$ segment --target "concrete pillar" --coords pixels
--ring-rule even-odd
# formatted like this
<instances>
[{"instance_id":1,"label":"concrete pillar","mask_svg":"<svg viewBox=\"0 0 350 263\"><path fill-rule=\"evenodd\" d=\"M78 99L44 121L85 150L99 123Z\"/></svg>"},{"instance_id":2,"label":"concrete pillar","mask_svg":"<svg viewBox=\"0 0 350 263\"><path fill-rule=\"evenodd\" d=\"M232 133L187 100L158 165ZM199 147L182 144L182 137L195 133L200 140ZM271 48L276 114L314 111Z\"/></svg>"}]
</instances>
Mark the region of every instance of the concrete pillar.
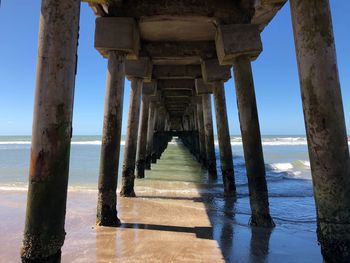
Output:
<instances>
[{"instance_id":1,"label":"concrete pillar","mask_svg":"<svg viewBox=\"0 0 350 263\"><path fill-rule=\"evenodd\" d=\"M238 108L245 160L248 180L248 184L250 196L250 204L252 212L251 225L266 227L273 227L274 224L269 211L268 194L264 161L258 115L255 95L253 79L250 61L248 57L243 56L235 59L234 64L234 73Z\"/></svg>"},{"instance_id":2,"label":"concrete pillar","mask_svg":"<svg viewBox=\"0 0 350 263\"><path fill-rule=\"evenodd\" d=\"M153 143L154 123L155 116L155 112L156 102L152 101L151 101L149 105L149 113L148 122L147 137L146 152L146 156L145 169L151 169L151 158Z\"/></svg>"},{"instance_id":3,"label":"concrete pillar","mask_svg":"<svg viewBox=\"0 0 350 263\"><path fill-rule=\"evenodd\" d=\"M100 169L98 187L99 192L98 196L97 213L97 224L104 226L118 226L120 222L117 216L116 203L116 191L118 179L119 158L120 148L123 102L124 91L125 71L125 55L117 51L110 51L109 53L105 101L104 118L101 152L100 163Z\"/></svg>"},{"instance_id":4,"label":"concrete pillar","mask_svg":"<svg viewBox=\"0 0 350 263\"><path fill-rule=\"evenodd\" d=\"M219 144L220 155L222 175L223 179L224 189L225 196L236 196L236 190L234 174L234 170L232 152L231 141L228 122L226 104L224 85L223 81L214 81L213 84L213 91L216 116L217 131Z\"/></svg>"},{"instance_id":5,"label":"concrete pillar","mask_svg":"<svg viewBox=\"0 0 350 263\"><path fill-rule=\"evenodd\" d=\"M199 102L197 105L197 116L198 128L199 138L200 156L200 161L204 167L205 165L206 167L206 149L205 138L204 125L203 110L203 106L202 102Z\"/></svg>"},{"instance_id":6,"label":"concrete pillar","mask_svg":"<svg viewBox=\"0 0 350 263\"><path fill-rule=\"evenodd\" d=\"M321 245L322 254L326 262L350 262L350 174L349 153L340 86L337 66L336 55L329 1L325 0L312 0L308 1L292 0L290 2L300 81L303 107L306 129L317 213L317 230L318 240Z\"/></svg>"},{"instance_id":7,"label":"concrete pillar","mask_svg":"<svg viewBox=\"0 0 350 263\"><path fill-rule=\"evenodd\" d=\"M193 132L192 134L194 143L195 156L198 162L200 162L200 153L199 136L198 127L197 114L196 105L191 105L190 110L191 110L191 114L190 116L192 124L192 128Z\"/></svg>"},{"instance_id":8,"label":"concrete pillar","mask_svg":"<svg viewBox=\"0 0 350 263\"><path fill-rule=\"evenodd\" d=\"M30 160L29 178L26 215L23 245L21 251L22 262L60 262L61 256L61 250L65 237L64 227L65 223L66 203L69 167L70 147L72 132L72 120L76 62L80 8L80 0L65 0L59 1L47 0L42 1L39 40L39 45L37 61L37 73L34 109L34 114Z\"/></svg>"},{"instance_id":9,"label":"concrete pillar","mask_svg":"<svg viewBox=\"0 0 350 263\"><path fill-rule=\"evenodd\" d=\"M128 197L135 197L134 186L135 175L134 174L135 170L135 166L137 145L137 140L139 120L140 110L141 95L142 85L142 79L138 78L132 78L131 81L130 99L128 121L124 152L124 159L122 171L122 188L119 196Z\"/></svg>"},{"instance_id":10,"label":"concrete pillar","mask_svg":"<svg viewBox=\"0 0 350 263\"><path fill-rule=\"evenodd\" d=\"M166 116L165 108L162 104L161 106L159 106L158 116L157 127L158 137L158 141L156 147L156 158L159 159L160 159L164 149L163 150L164 140L163 134L165 127L165 114Z\"/></svg>"},{"instance_id":11,"label":"concrete pillar","mask_svg":"<svg viewBox=\"0 0 350 263\"><path fill-rule=\"evenodd\" d=\"M148 130L149 108L149 96L147 95L142 94L141 112L139 126L138 142L137 159L137 178L144 178L144 174L146 158L146 154L147 136Z\"/></svg>"},{"instance_id":12,"label":"concrete pillar","mask_svg":"<svg viewBox=\"0 0 350 263\"><path fill-rule=\"evenodd\" d=\"M215 179L217 175L216 164L215 147L214 142L213 125L212 120L211 97L211 94L203 94L202 97L203 110L204 130L205 135L206 151L206 166L208 170L209 176Z\"/></svg>"},{"instance_id":13,"label":"concrete pillar","mask_svg":"<svg viewBox=\"0 0 350 263\"><path fill-rule=\"evenodd\" d=\"M158 122L159 116L159 106L157 102L155 105L155 109L153 118L152 127L153 127L152 132L152 136L151 141L152 139L151 154L151 163L155 164L156 162L157 164L157 149L156 144L158 143L156 139L155 141L155 137L154 135L156 131L157 133L157 128L156 123Z\"/></svg>"}]
</instances>

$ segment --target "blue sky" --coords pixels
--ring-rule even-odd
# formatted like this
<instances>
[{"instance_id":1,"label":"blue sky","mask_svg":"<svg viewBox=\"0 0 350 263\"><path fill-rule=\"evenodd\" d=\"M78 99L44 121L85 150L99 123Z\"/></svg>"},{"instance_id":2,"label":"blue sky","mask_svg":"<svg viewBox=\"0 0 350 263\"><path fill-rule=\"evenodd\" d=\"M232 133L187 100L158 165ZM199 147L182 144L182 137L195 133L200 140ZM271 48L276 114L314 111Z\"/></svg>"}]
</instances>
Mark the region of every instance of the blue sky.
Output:
<instances>
[{"instance_id":1,"label":"blue sky","mask_svg":"<svg viewBox=\"0 0 350 263\"><path fill-rule=\"evenodd\" d=\"M0 135L31 135L34 90L36 67L37 42L39 25L40 0L2 0L0 11ZM262 35L264 51L253 64L253 68L256 92L262 134L305 134L304 126L291 22L289 6L287 3L265 30ZM95 17L87 5L83 2L81 12L78 71L76 86L73 127L75 135L96 135L101 134L102 129L105 88L106 65L107 61L101 57L93 47L94 23ZM350 0L332 0L331 3L341 85L347 125L349 134L350 122L350 33L349 28ZM234 83L231 79L225 84L230 130L232 134L240 134L234 87ZM130 83L126 82L125 97L123 116L123 135L126 127L129 90Z\"/></svg>"}]
</instances>

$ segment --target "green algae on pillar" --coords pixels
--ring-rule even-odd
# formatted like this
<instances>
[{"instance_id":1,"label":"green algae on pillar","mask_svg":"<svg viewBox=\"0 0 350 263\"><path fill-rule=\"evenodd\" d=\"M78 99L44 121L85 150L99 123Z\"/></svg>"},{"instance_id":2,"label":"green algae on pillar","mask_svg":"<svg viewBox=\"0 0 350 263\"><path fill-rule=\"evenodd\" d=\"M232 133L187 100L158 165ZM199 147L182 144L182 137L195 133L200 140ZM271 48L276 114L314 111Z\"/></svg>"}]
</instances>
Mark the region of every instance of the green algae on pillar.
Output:
<instances>
[{"instance_id":1,"label":"green algae on pillar","mask_svg":"<svg viewBox=\"0 0 350 263\"><path fill-rule=\"evenodd\" d=\"M110 51L108 60L107 83L106 88L105 107L103 131L100 162L100 169L98 187L99 192L98 196L97 215L97 224L104 226L118 226L120 222L117 216L116 203L116 193L118 178L118 173L121 133L124 88L125 72L125 54L120 53L117 51Z\"/></svg>"},{"instance_id":2,"label":"green algae on pillar","mask_svg":"<svg viewBox=\"0 0 350 263\"><path fill-rule=\"evenodd\" d=\"M250 203L252 214L250 224L255 226L268 227L274 227L274 223L270 215L268 197L268 191L267 187L265 166L262 147L260 129L252 73L250 59L244 55L234 60L234 74L237 100L240 124L246 168L248 180L248 185L250 197Z\"/></svg>"},{"instance_id":3,"label":"green algae on pillar","mask_svg":"<svg viewBox=\"0 0 350 263\"><path fill-rule=\"evenodd\" d=\"M303 107L314 190L314 194L317 212L317 234L324 260L328 263L332 262L341 263L350 262L350 161L342 98L338 73L330 7L328 0L311 0L307 1L291 0L290 2L300 82Z\"/></svg>"},{"instance_id":4,"label":"green algae on pillar","mask_svg":"<svg viewBox=\"0 0 350 263\"><path fill-rule=\"evenodd\" d=\"M233 160L231 142L228 123L226 104L224 85L223 81L217 81L213 83L213 91L216 116L217 132L218 136L221 166L224 188L224 192L225 196L236 196L236 190L234 172Z\"/></svg>"},{"instance_id":5,"label":"green algae on pillar","mask_svg":"<svg viewBox=\"0 0 350 263\"><path fill-rule=\"evenodd\" d=\"M135 166L137 145L137 140L139 120L140 110L141 95L142 83L142 79L138 78L132 78L131 81L130 99L128 121L126 137L125 141L124 154L124 159L122 171L122 188L119 196L128 197L135 197L134 186L135 175L134 174L135 170Z\"/></svg>"},{"instance_id":6,"label":"green algae on pillar","mask_svg":"<svg viewBox=\"0 0 350 263\"><path fill-rule=\"evenodd\" d=\"M80 1L74 0L64 0L60 1L44 0L41 7L40 32L37 62L37 72L34 114L30 159L29 180L23 244L21 251L22 262L61 262L61 251L65 238L65 220L70 150L72 131L72 120L77 48L80 8Z\"/></svg>"}]
</instances>

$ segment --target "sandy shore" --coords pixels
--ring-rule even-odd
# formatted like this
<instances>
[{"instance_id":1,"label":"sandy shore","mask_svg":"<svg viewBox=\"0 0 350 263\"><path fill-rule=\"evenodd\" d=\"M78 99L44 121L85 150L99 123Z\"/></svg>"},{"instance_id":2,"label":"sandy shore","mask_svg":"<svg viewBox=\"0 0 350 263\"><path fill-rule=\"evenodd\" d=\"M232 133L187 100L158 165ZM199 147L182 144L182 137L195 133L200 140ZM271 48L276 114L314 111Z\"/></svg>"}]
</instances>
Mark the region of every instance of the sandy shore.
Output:
<instances>
[{"instance_id":1,"label":"sandy shore","mask_svg":"<svg viewBox=\"0 0 350 263\"><path fill-rule=\"evenodd\" d=\"M146 175L148 179L137 183L136 190L139 198L118 198L118 209L123 225L119 228L95 227L96 191L69 191L66 224L66 240L63 250L62 262L243 262L282 262L286 263L307 262L322 262L319 248L317 244L315 233L278 225L272 232L257 228L252 228L248 226L249 215L235 214L235 204L230 200L225 200L222 196L205 193L203 184L197 184L195 179L203 172L185 150L180 147L166 153L152 171ZM26 196L25 191L0 191L0 262L19 262L19 250L23 233ZM177 171L181 168L181 177L176 177L178 181L161 181L160 175L164 169ZM173 161L174 153L178 161L180 154L182 157L181 167ZM192 177L185 182L181 182L187 171Z\"/></svg>"}]
</instances>

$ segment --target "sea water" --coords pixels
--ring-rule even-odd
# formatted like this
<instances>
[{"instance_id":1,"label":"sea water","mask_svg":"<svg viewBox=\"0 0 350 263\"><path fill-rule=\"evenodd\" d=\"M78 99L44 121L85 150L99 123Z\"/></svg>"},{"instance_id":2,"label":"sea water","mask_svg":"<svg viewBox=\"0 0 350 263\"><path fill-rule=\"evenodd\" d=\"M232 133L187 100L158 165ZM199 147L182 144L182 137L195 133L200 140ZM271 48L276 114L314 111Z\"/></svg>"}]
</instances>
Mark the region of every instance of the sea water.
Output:
<instances>
[{"instance_id":1,"label":"sea water","mask_svg":"<svg viewBox=\"0 0 350 263\"><path fill-rule=\"evenodd\" d=\"M291 229L315 232L316 220L310 166L308 155L306 138L302 136L263 136L262 140L267 176L271 214L278 226ZM101 136L77 136L72 138L69 179L69 191L96 191L98 178L101 141ZM27 191L27 186L30 149L30 137L22 136L0 136L0 190L7 191ZM238 197L238 201L235 207L235 213L250 215L249 198L241 137L232 135L231 141ZM147 180L142 186L144 191L150 190L155 191L166 191L171 184L176 191L183 191L183 195L190 191L196 191L187 185L179 183L183 180L192 181L187 178L175 177L170 169L161 173L158 182L146 186ZM222 192L222 183L220 179L209 187L200 190L205 191L210 191L214 194ZM194 167L194 182L205 184L203 177L198 176L198 169ZM219 179L220 177L220 161L217 140L215 144ZM122 138L119 171L123 158L124 138ZM176 171L179 176L181 171Z\"/></svg>"}]
</instances>

